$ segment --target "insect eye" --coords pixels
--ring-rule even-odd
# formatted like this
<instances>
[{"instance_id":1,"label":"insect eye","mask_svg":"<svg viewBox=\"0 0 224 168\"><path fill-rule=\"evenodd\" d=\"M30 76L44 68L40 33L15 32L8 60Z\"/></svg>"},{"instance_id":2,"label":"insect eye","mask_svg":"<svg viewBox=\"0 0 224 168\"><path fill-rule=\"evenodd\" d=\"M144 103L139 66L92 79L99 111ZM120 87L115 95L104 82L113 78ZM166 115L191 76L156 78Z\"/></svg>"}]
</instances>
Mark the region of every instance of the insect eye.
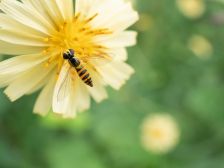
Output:
<instances>
[{"instance_id":1,"label":"insect eye","mask_svg":"<svg viewBox=\"0 0 224 168\"><path fill-rule=\"evenodd\" d=\"M63 54L63 58L65 59L69 59L69 58L68 54L64 53Z\"/></svg>"},{"instance_id":2,"label":"insect eye","mask_svg":"<svg viewBox=\"0 0 224 168\"><path fill-rule=\"evenodd\" d=\"M69 50L72 56L73 54L74 56L75 52L73 49L69 49Z\"/></svg>"}]
</instances>

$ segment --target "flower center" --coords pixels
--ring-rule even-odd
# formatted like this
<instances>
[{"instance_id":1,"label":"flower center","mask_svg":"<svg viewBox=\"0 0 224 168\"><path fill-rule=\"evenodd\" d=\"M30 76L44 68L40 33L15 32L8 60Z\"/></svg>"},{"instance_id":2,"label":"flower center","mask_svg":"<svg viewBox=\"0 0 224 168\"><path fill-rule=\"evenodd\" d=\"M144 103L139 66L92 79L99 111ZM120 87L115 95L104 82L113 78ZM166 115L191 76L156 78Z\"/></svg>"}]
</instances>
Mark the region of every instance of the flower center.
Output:
<instances>
[{"instance_id":1,"label":"flower center","mask_svg":"<svg viewBox=\"0 0 224 168\"><path fill-rule=\"evenodd\" d=\"M151 137L153 137L159 139L165 138L164 137L164 132L159 128L153 128L150 133Z\"/></svg>"},{"instance_id":2,"label":"flower center","mask_svg":"<svg viewBox=\"0 0 224 168\"><path fill-rule=\"evenodd\" d=\"M62 53L68 49L72 49L75 50L75 56L79 58L85 57L86 58L90 57L94 55L98 55L105 56L107 48L104 46L100 45L95 42L95 37L103 35L110 34L112 33L109 29L105 28L93 28L90 24L91 21L96 17L97 17L97 14L89 18L83 19L82 19L80 14L76 14L78 15L75 15L72 21L62 23L57 30L58 31L53 32L51 36L43 40L48 44L49 47L45 50L44 49L44 54L48 55L50 54L51 56L49 60L47 61L46 66L47 66L53 62L57 62L56 63L58 67L58 73L59 73L64 62L64 60L62 56Z\"/></svg>"}]
</instances>

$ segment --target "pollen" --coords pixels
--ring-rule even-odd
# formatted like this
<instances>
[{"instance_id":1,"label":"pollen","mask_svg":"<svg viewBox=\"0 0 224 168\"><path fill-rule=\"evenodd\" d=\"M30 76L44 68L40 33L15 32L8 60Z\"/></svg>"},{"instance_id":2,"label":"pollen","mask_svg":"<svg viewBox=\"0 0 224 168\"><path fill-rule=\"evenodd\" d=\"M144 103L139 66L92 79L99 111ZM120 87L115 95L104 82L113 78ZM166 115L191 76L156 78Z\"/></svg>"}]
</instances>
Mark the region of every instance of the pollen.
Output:
<instances>
[{"instance_id":1,"label":"pollen","mask_svg":"<svg viewBox=\"0 0 224 168\"><path fill-rule=\"evenodd\" d=\"M87 58L93 55L102 55L102 57L107 57L106 53L107 49L108 48L104 46L99 44L95 41L96 37L104 35L109 35L113 32L106 28L94 28L91 26L91 22L98 16L98 14L94 14L94 15L88 18L83 19L83 16L79 13L74 16L72 21L64 22L60 24L55 32L51 33L51 36L44 38L43 41L47 43L49 47L44 50L43 53L44 55L48 55L50 54L52 58L51 57L48 61L47 59L46 65L48 65L52 63L52 62L56 62L58 71L59 73L63 64L64 60L62 56L62 53L68 49L71 48L76 51L75 52L77 57L79 58L83 57Z\"/></svg>"}]
</instances>

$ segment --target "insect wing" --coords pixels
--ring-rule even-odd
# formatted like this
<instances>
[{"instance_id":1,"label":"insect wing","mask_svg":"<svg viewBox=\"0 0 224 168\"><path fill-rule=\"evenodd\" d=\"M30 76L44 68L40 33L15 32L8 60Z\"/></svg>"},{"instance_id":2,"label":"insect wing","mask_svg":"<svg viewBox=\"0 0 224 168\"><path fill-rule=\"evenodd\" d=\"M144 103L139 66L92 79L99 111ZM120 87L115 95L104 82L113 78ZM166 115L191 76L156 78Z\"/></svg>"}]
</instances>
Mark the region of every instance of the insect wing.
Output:
<instances>
[{"instance_id":1,"label":"insect wing","mask_svg":"<svg viewBox=\"0 0 224 168\"><path fill-rule=\"evenodd\" d=\"M84 56L80 58L84 63L89 63L99 66L103 66L107 64L112 62L113 60L113 58L109 56L102 56L98 55L95 55L91 56Z\"/></svg>"},{"instance_id":2,"label":"insect wing","mask_svg":"<svg viewBox=\"0 0 224 168\"><path fill-rule=\"evenodd\" d=\"M62 78L61 81L58 92L57 96L57 100L58 102L62 101L68 96L67 93L69 93L69 85L71 81L71 77L70 77L69 73L71 69L71 67L65 67L68 69L65 71L65 75L61 75L59 76L63 76L63 80Z\"/></svg>"}]
</instances>

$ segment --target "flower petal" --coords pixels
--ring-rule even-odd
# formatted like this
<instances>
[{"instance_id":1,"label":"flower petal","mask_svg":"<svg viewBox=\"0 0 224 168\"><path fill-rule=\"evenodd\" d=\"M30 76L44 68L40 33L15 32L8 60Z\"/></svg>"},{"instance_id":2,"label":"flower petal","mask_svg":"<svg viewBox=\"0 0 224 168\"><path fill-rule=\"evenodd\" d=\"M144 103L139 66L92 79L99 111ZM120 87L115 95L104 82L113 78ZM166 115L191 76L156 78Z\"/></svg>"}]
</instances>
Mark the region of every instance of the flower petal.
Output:
<instances>
[{"instance_id":1,"label":"flower petal","mask_svg":"<svg viewBox=\"0 0 224 168\"><path fill-rule=\"evenodd\" d=\"M49 56L44 56L41 54L33 54L31 55L26 55L18 56L8 59L4 61L0 62L0 75L4 75L15 74L23 72L43 62L49 58Z\"/></svg>"},{"instance_id":2,"label":"flower petal","mask_svg":"<svg viewBox=\"0 0 224 168\"><path fill-rule=\"evenodd\" d=\"M0 29L0 40L10 43L14 44L30 46L42 47L46 47L50 44L47 44L45 41L44 43L44 38L38 37L39 36L34 36L25 32L15 32L12 30L8 30Z\"/></svg>"},{"instance_id":3,"label":"flower petal","mask_svg":"<svg viewBox=\"0 0 224 168\"><path fill-rule=\"evenodd\" d=\"M86 17L90 17L96 14L97 12L98 16L91 22L94 27L104 27L112 29L115 32L119 32L124 30L136 22L139 18L138 13L134 11L131 5L131 3L124 2L123 0L96 0L93 2L89 0L77 0L76 3L76 12L79 13L84 13Z\"/></svg>"},{"instance_id":4,"label":"flower petal","mask_svg":"<svg viewBox=\"0 0 224 168\"><path fill-rule=\"evenodd\" d=\"M58 22L54 20L48 12L48 7L44 1L40 0L21 0L22 2L28 6L31 10L35 10L53 25L57 25L56 24L54 24ZM48 2L47 0L46 2Z\"/></svg>"},{"instance_id":5,"label":"flower petal","mask_svg":"<svg viewBox=\"0 0 224 168\"><path fill-rule=\"evenodd\" d=\"M26 54L39 53L43 51L45 49L42 47L27 46L21 45L13 44L5 42L4 42L0 40L0 52L1 54L16 55Z\"/></svg>"},{"instance_id":6,"label":"flower petal","mask_svg":"<svg viewBox=\"0 0 224 168\"><path fill-rule=\"evenodd\" d=\"M134 72L134 69L127 64L123 62L118 61L114 61L109 64L107 64L103 66L98 66L97 69L101 76L102 76L104 81L109 85L113 87L114 89L119 90L124 83L125 85L126 79L127 81Z\"/></svg>"},{"instance_id":7,"label":"flower petal","mask_svg":"<svg viewBox=\"0 0 224 168\"><path fill-rule=\"evenodd\" d=\"M40 36L42 37L46 35L34 29L19 22L8 16L6 15L8 14L0 13L0 24L1 29L10 30L14 32L23 33L25 32L26 33L31 35ZM24 31L21 31L22 30Z\"/></svg>"},{"instance_id":8,"label":"flower petal","mask_svg":"<svg viewBox=\"0 0 224 168\"><path fill-rule=\"evenodd\" d=\"M42 66L40 65L27 72L26 72L14 81L8 86L4 92L9 98L12 101L14 101L26 94L32 89L49 74L53 67L51 69L50 67L46 69L42 67L44 66L42 64Z\"/></svg>"},{"instance_id":9,"label":"flower petal","mask_svg":"<svg viewBox=\"0 0 224 168\"><path fill-rule=\"evenodd\" d=\"M65 0L67 1L61 0L50 0L46 1L32 0L22 0L24 3L34 8L46 18L47 18L52 21L55 25L60 26L63 21L71 21L73 18L73 1L71 0Z\"/></svg>"},{"instance_id":10,"label":"flower petal","mask_svg":"<svg viewBox=\"0 0 224 168\"><path fill-rule=\"evenodd\" d=\"M47 46L43 39L45 39L44 38L43 34L37 31L32 28L26 26L9 17L5 14L0 14L0 23L1 27L0 32L0 40L13 44L16 44L30 46ZM22 30L24 31L21 31Z\"/></svg>"},{"instance_id":11,"label":"flower petal","mask_svg":"<svg viewBox=\"0 0 224 168\"><path fill-rule=\"evenodd\" d=\"M40 82L36 84L33 88L29 90L30 91L25 94L28 95L29 95L39 90L45 86L47 82L48 83L50 80L50 79L54 77L54 81L56 81L55 76L56 76L55 71L56 73L56 68L53 68L49 74L49 75L46 76L46 77L39 81Z\"/></svg>"},{"instance_id":12,"label":"flower petal","mask_svg":"<svg viewBox=\"0 0 224 168\"><path fill-rule=\"evenodd\" d=\"M70 67L69 65L64 64L55 87L53 99L53 103L52 108L53 106L53 112L57 113L65 118L74 118L78 112L88 109L90 105L90 98L86 88L82 82L79 78L77 74L73 73L71 73L75 76L71 76L71 74L67 73ZM64 80L66 75L68 75L69 80ZM66 87L61 87L62 85L66 85ZM63 94L59 93L63 92ZM66 82L68 83L63 83Z\"/></svg>"},{"instance_id":13,"label":"flower petal","mask_svg":"<svg viewBox=\"0 0 224 168\"><path fill-rule=\"evenodd\" d=\"M39 95L35 104L34 109L34 113L44 116L47 115L47 114L50 110L52 105L53 97L54 88L56 80L55 79L55 75L51 75L53 76L49 79L49 81L45 86Z\"/></svg>"},{"instance_id":14,"label":"flower petal","mask_svg":"<svg viewBox=\"0 0 224 168\"><path fill-rule=\"evenodd\" d=\"M68 103L68 98L69 92L67 86L68 88L70 80L66 80L66 75L68 75L69 67L68 65L64 64L62 68L57 81L54 89L53 100L52 108L55 113L61 114L65 111L66 111ZM62 87L64 84L66 87ZM60 94L60 92L62 93L64 94ZM68 78L70 77L68 76L67 76ZM67 82L66 84L64 83Z\"/></svg>"},{"instance_id":15,"label":"flower petal","mask_svg":"<svg viewBox=\"0 0 224 168\"><path fill-rule=\"evenodd\" d=\"M54 30L54 27L42 16L34 10L32 10L26 5L20 2L13 0L1 0L0 5L0 9L9 16L21 23L32 28L48 35Z\"/></svg>"},{"instance_id":16,"label":"flower petal","mask_svg":"<svg viewBox=\"0 0 224 168\"><path fill-rule=\"evenodd\" d=\"M76 91L78 90L77 87L78 87L77 84L72 87L72 83L70 83L70 92L68 102L67 109L61 114L63 118L73 118L77 116L78 110L78 102L79 98L75 96Z\"/></svg>"},{"instance_id":17,"label":"flower petal","mask_svg":"<svg viewBox=\"0 0 224 168\"><path fill-rule=\"evenodd\" d=\"M110 36L105 36L97 37L95 40L100 43L101 43L105 46L109 48L124 47L132 46L136 44L136 40L137 32L133 31L126 31L122 32L119 33L115 34L114 34Z\"/></svg>"},{"instance_id":18,"label":"flower petal","mask_svg":"<svg viewBox=\"0 0 224 168\"><path fill-rule=\"evenodd\" d=\"M90 87L85 85L83 81L80 80L82 79L77 78L76 82L77 83L73 84L78 86L74 88L75 93L74 91L73 94L74 100L77 99L77 108L78 112L82 112L86 110L90 107L90 97L89 93L87 89L87 87Z\"/></svg>"},{"instance_id":19,"label":"flower petal","mask_svg":"<svg viewBox=\"0 0 224 168\"><path fill-rule=\"evenodd\" d=\"M41 0L39 3L40 3L42 7L47 13L54 23L59 26L64 20L63 16L55 0L54 1L50 0L46 1ZM35 1L37 0L33 0Z\"/></svg>"},{"instance_id":20,"label":"flower petal","mask_svg":"<svg viewBox=\"0 0 224 168\"><path fill-rule=\"evenodd\" d=\"M93 82L94 87L91 87L91 88L87 86L88 88L88 92L89 90L90 94L97 103L98 101L98 103L102 101L108 97L105 87L105 85L102 80L98 74L89 68L89 72L91 75Z\"/></svg>"},{"instance_id":21,"label":"flower petal","mask_svg":"<svg viewBox=\"0 0 224 168\"><path fill-rule=\"evenodd\" d=\"M25 72L29 71L34 67L46 60L49 57L44 57L38 54L34 55L27 55L14 57L10 59L0 62L0 87L4 87L8 85L15 80L21 77Z\"/></svg>"},{"instance_id":22,"label":"flower petal","mask_svg":"<svg viewBox=\"0 0 224 168\"><path fill-rule=\"evenodd\" d=\"M81 13L87 17L89 14L89 12L91 8L92 4L97 4L95 3L99 1L97 0L92 0L91 2L88 0L76 0L75 9L76 14Z\"/></svg>"},{"instance_id":23,"label":"flower petal","mask_svg":"<svg viewBox=\"0 0 224 168\"><path fill-rule=\"evenodd\" d=\"M65 21L72 21L73 17L73 0L56 0L56 5L57 3L59 10L60 8L60 12L61 12L63 17Z\"/></svg>"},{"instance_id":24,"label":"flower petal","mask_svg":"<svg viewBox=\"0 0 224 168\"><path fill-rule=\"evenodd\" d=\"M111 48L109 53L107 54L112 57L113 60L118 61L126 61L128 57L128 54L126 49L124 48Z\"/></svg>"}]
</instances>

